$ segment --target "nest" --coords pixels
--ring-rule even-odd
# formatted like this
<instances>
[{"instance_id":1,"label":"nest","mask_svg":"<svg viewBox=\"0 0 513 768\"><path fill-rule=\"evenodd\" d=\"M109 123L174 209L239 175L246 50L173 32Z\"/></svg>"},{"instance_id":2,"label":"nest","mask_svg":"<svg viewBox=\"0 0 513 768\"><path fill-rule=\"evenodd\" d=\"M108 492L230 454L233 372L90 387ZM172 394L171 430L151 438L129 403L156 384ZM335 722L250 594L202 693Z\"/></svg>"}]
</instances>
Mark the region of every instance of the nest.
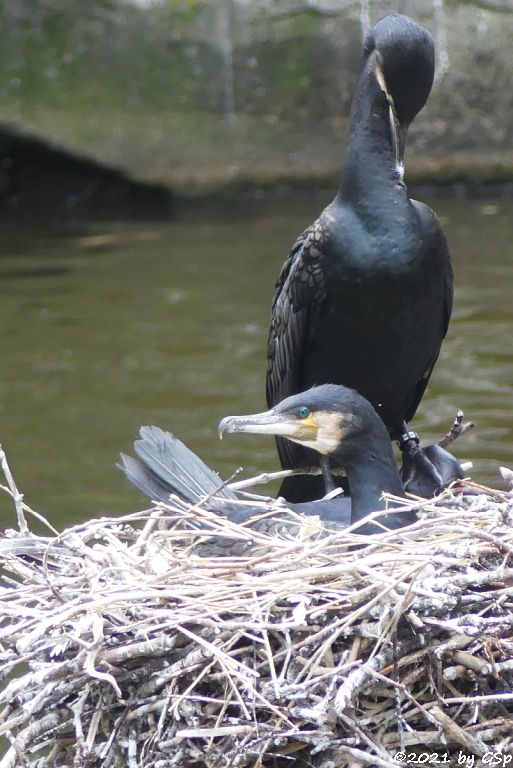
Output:
<instances>
[{"instance_id":1,"label":"nest","mask_svg":"<svg viewBox=\"0 0 513 768\"><path fill-rule=\"evenodd\" d=\"M4 574L0 606L0 671L6 679L0 697L0 733L11 741L0 767L121 766L218 768L244 766L392 766L432 752L442 756L512 752L513 742L513 503L509 494L477 489L477 495L446 494L419 506L420 521L406 529L363 538L348 530L331 532L279 509L262 517L275 519L271 532L253 524L238 525L178 500L123 518L94 520L45 537L29 532L23 502L12 485L21 529L0 539L0 553ZM224 541L223 555L208 555L208 542ZM254 501L256 517L263 507Z\"/></svg>"}]
</instances>

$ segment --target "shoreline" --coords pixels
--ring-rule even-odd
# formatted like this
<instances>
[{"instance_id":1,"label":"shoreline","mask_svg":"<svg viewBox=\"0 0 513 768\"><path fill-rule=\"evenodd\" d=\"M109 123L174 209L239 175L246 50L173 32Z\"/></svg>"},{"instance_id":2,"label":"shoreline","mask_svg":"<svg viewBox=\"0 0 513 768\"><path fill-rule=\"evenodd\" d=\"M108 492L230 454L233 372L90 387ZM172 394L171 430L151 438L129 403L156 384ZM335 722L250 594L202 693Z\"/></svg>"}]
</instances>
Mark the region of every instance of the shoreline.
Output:
<instances>
[{"instance_id":1,"label":"shoreline","mask_svg":"<svg viewBox=\"0 0 513 768\"><path fill-rule=\"evenodd\" d=\"M99 160L4 123L0 128L0 211L14 217L50 215L68 217L81 216L167 219L175 215L177 210L193 206L221 208L232 203L263 200L292 201L332 195L337 187L341 155L326 157L320 165L303 156L284 157L282 162L262 163L249 159L242 165L212 164L178 169L174 172L157 174L150 169L143 175ZM427 199L513 199L513 152L504 150L484 156L482 152L452 152L425 160L412 157L407 164L405 180L411 194Z\"/></svg>"}]
</instances>

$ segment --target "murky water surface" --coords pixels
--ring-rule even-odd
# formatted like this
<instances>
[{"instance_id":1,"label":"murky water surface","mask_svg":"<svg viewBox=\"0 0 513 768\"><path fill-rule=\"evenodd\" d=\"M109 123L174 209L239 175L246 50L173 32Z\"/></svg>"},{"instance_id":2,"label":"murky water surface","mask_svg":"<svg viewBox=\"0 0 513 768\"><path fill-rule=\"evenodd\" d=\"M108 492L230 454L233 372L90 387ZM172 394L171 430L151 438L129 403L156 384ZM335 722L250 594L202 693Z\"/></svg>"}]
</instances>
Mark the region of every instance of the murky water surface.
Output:
<instances>
[{"instance_id":1,"label":"murky water surface","mask_svg":"<svg viewBox=\"0 0 513 768\"><path fill-rule=\"evenodd\" d=\"M129 451L139 425L153 423L173 431L225 477L242 463L249 473L278 468L272 438L229 436L220 444L215 428L222 415L263 410L266 335L273 283L293 239L323 207L318 201L228 214L223 218L188 218L164 224L91 224L52 233L17 228L5 233L0 263L1 319L0 436L16 479L28 502L59 526L91 516L129 512L142 508L143 502L114 467L119 450ZM435 207L446 228L455 262L456 300L449 334L414 425L426 442L438 439L447 429L458 407L479 425L455 446L458 457L474 461L474 478L501 486L497 466L513 464L513 203L436 202ZM1 523L15 522L10 499L0 497Z\"/></svg>"}]
</instances>

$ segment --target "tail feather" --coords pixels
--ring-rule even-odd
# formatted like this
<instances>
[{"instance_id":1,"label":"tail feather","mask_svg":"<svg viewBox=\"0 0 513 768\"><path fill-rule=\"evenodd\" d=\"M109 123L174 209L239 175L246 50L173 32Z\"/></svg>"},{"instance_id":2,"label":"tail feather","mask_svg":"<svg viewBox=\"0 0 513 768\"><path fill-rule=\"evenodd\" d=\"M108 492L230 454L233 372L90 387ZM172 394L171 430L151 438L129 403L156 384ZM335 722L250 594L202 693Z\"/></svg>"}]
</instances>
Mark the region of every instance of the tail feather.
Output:
<instances>
[{"instance_id":1,"label":"tail feather","mask_svg":"<svg viewBox=\"0 0 513 768\"><path fill-rule=\"evenodd\" d=\"M121 454L122 463L120 467L130 481L146 495L166 502L172 492L184 500L193 504L197 503L206 496L214 494L229 499L236 499L235 493L222 485L220 477L175 436L155 426L148 426L140 428L140 438L134 442L134 448L142 463Z\"/></svg>"},{"instance_id":2,"label":"tail feather","mask_svg":"<svg viewBox=\"0 0 513 768\"><path fill-rule=\"evenodd\" d=\"M135 459L125 454L120 453L121 463L116 466L123 471L128 480L139 490L150 499L160 501L167 502L172 491L168 485L163 483L146 467Z\"/></svg>"}]
</instances>

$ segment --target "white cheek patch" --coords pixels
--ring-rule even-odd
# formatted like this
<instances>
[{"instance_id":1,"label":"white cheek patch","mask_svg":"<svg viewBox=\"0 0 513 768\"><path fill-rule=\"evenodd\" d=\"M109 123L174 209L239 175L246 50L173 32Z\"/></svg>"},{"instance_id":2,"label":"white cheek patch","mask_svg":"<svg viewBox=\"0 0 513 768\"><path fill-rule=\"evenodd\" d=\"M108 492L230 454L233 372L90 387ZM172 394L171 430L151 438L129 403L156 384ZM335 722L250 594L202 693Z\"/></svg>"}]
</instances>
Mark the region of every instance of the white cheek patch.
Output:
<instances>
[{"instance_id":1,"label":"white cheek patch","mask_svg":"<svg viewBox=\"0 0 513 768\"><path fill-rule=\"evenodd\" d=\"M325 430L319 429L316 439L311 441L310 440L296 441L309 448L311 448L324 455L332 454L338 446L340 439L332 434L328 434Z\"/></svg>"},{"instance_id":2,"label":"white cheek patch","mask_svg":"<svg viewBox=\"0 0 513 768\"><path fill-rule=\"evenodd\" d=\"M310 440L296 440L292 438L295 441L324 455L328 455L334 452L337 448L344 436L344 430L342 418L328 412L315 412L314 419L318 427L316 437Z\"/></svg>"}]
</instances>

